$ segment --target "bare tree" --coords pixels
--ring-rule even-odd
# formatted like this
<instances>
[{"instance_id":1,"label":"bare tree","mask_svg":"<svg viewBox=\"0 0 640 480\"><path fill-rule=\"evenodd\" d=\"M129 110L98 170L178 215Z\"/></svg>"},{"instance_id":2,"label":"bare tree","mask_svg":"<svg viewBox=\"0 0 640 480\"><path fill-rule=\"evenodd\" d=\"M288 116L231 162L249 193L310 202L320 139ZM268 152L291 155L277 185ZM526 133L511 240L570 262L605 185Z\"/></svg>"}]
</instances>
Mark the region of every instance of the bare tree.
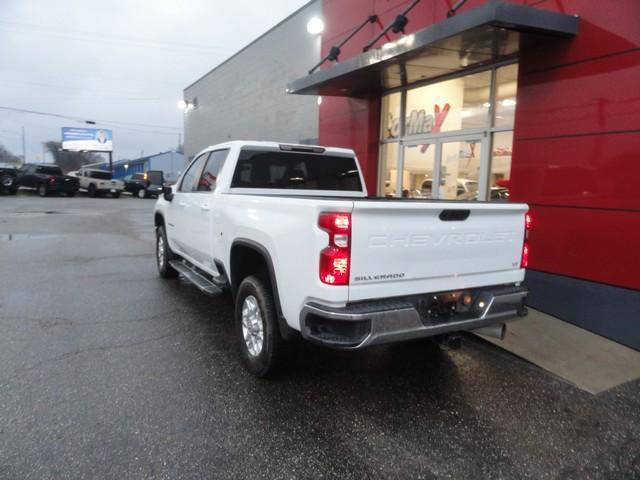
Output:
<instances>
[{"instance_id":1,"label":"bare tree","mask_svg":"<svg viewBox=\"0 0 640 480\"><path fill-rule=\"evenodd\" d=\"M0 163L11 164L17 167L22 163L21 158L17 156L10 152L7 148L0 144Z\"/></svg>"},{"instance_id":2,"label":"bare tree","mask_svg":"<svg viewBox=\"0 0 640 480\"><path fill-rule=\"evenodd\" d=\"M49 141L45 143L46 147L53 157L55 163L65 172L77 170L83 165L98 162L102 160L100 156L94 153L88 152L79 152L63 151L61 147L61 143L56 141Z\"/></svg>"}]
</instances>

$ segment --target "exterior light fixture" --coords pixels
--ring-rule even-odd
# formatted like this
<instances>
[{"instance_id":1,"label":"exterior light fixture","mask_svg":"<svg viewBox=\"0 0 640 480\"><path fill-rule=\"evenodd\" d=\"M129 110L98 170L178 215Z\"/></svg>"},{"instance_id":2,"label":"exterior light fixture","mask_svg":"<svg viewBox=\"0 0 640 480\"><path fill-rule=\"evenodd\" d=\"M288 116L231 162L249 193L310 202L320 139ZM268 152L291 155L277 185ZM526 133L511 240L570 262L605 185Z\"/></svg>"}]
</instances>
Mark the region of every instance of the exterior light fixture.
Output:
<instances>
[{"instance_id":1,"label":"exterior light fixture","mask_svg":"<svg viewBox=\"0 0 640 480\"><path fill-rule=\"evenodd\" d=\"M366 20L349 33L339 44L331 47L329 53L317 64L308 72L311 74L317 70L324 62L328 60L333 62L337 62L341 53L341 49L344 45L367 25L367 24L376 22L380 23L378 17L375 15L369 15ZM308 24L307 28L310 34L311 32L309 27L314 19L311 19ZM319 19L322 24L322 29L324 29L324 23Z\"/></svg>"},{"instance_id":2,"label":"exterior light fixture","mask_svg":"<svg viewBox=\"0 0 640 480\"><path fill-rule=\"evenodd\" d=\"M197 108L197 98L192 99L194 100L179 100L177 103L178 108L182 110L185 114L186 113L196 108Z\"/></svg>"},{"instance_id":3,"label":"exterior light fixture","mask_svg":"<svg viewBox=\"0 0 640 480\"><path fill-rule=\"evenodd\" d=\"M317 104L320 105L321 105L323 100L322 97L323 96L318 96L317 100Z\"/></svg>"},{"instance_id":4,"label":"exterior light fixture","mask_svg":"<svg viewBox=\"0 0 640 480\"><path fill-rule=\"evenodd\" d=\"M317 17L312 17L307 24L307 32L312 35L318 35L324 31L324 22L321 18Z\"/></svg>"}]
</instances>

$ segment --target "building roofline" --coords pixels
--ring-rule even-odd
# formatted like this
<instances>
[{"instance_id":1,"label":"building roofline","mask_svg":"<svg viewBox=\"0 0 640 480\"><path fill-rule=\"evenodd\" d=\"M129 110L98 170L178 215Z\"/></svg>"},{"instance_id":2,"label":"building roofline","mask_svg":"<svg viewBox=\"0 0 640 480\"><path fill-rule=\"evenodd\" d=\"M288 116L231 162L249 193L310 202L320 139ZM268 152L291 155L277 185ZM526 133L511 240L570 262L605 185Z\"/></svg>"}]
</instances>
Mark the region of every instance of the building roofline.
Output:
<instances>
[{"instance_id":1,"label":"building roofline","mask_svg":"<svg viewBox=\"0 0 640 480\"><path fill-rule=\"evenodd\" d=\"M183 93L187 90L206 77L214 72L239 55L273 31L308 7L312 4L321 1L319 0L311 0L286 17L268 30L256 38L248 44L204 74L187 86L183 88Z\"/></svg>"},{"instance_id":2,"label":"building roofline","mask_svg":"<svg viewBox=\"0 0 640 480\"><path fill-rule=\"evenodd\" d=\"M136 159L124 159L118 160L113 162L113 165L118 165L128 163L137 162L141 162L163 155L170 153L178 154L184 156L184 153L178 152L175 150L170 150L161 152L147 156L135 158ZM107 161L102 163L108 163Z\"/></svg>"}]
</instances>

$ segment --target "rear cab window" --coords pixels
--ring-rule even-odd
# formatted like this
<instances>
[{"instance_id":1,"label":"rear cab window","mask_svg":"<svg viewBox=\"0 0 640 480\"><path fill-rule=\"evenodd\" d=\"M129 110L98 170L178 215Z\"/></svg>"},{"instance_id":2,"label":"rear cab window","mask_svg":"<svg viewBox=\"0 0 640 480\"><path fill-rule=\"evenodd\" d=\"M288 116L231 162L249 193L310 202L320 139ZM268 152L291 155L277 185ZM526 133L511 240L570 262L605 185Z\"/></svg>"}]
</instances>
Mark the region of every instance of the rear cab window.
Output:
<instances>
[{"instance_id":1,"label":"rear cab window","mask_svg":"<svg viewBox=\"0 0 640 480\"><path fill-rule=\"evenodd\" d=\"M105 180L110 180L113 178L112 177L111 173L104 171L90 171L89 174L90 177L93 178Z\"/></svg>"},{"instance_id":2,"label":"rear cab window","mask_svg":"<svg viewBox=\"0 0 640 480\"><path fill-rule=\"evenodd\" d=\"M63 175L63 173L60 167L48 166L38 166L36 170L36 174L37 173L48 175Z\"/></svg>"},{"instance_id":3,"label":"rear cab window","mask_svg":"<svg viewBox=\"0 0 640 480\"><path fill-rule=\"evenodd\" d=\"M356 160L353 156L338 156L338 155L264 149L253 147L245 147L240 152L230 188L308 190L329 191L362 192L362 186Z\"/></svg>"}]
</instances>

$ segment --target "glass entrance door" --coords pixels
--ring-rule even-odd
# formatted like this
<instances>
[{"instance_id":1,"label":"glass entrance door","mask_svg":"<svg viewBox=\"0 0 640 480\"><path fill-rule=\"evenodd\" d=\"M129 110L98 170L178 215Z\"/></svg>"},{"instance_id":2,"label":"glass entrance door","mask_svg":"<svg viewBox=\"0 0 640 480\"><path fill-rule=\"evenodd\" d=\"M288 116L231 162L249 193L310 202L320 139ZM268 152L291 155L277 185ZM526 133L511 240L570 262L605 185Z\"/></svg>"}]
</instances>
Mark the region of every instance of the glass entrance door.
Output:
<instances>
[{"instance_id":1,"label":"glass entrance door","mask_svg":"<svg viewBox=\"0 0 640 480\"><path fill-rule=\"evenodd\" d=\"M426 143L424 144L409 144L402 146L403 154L401 160L402 161L401 196L411 198L436 198L436 188L437 182L434 178L437 143Z\"/></svg>"},{"instance_id":2,"label":"glass entrance door","mask_svg":"<svg viewBox=\"0 0 640 480\"><path fill-rule=\"evenodd\" d=\"M403 143L399 163L399 171L403 172L401 178L394 178L398 184L398 190L401 197L456 200L485 200L478 192L483 192L486 187L482 181L487 162L483 156L486 152L486 137L478 136L458 136L429 139L429 143L417 141Z\"/></svg>"},{"instance_id":3,"label":"glass entrance door","mask_svg":"<svg viewBox=\"0 0 640 480\"><path fill-rule=\"evenodd\" d=\"M440 188L437 198L449 200L485 200L479 197L479 192L486 191L486 185L480 185L480 180L486 176L481 171L482 166L486 165L486 161L482 161L485 148L482 138L457 138L453 140L440 140Z\"/></svg>"}]
</instances>

